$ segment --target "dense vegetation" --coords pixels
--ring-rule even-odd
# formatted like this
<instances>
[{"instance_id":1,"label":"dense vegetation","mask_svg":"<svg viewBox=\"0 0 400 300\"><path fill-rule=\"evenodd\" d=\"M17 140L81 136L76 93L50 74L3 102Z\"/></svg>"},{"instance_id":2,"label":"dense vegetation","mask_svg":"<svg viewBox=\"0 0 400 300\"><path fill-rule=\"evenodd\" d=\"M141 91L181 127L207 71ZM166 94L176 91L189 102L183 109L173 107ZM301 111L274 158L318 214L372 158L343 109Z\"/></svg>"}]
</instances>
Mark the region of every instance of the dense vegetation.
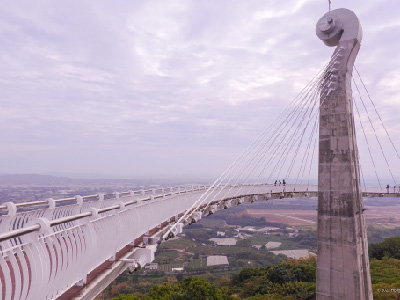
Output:
<instances>
[{"instance_id":1,"label":"dense vegetation","mask_svg":"<svg viewBox=\"0 0 400 300\"><path fill-rule=\"evenodd\" d=\"M367 232L368 236L368 241L370 244L374 244L382 242L384 239L392 237L400 236L400 227L392 228L393 229L381 228L377 228L373 226L368 226Z\"/></svg>"},{"instance_id":2,"label":"dense vegetation","mask_svg":"<svg viewBox=\"0 0 400 300\"><path fill-rule=\"evenodd\" d=\"M230 276L218 276L208 273L203 276L184 276L178 273L175 280L153 285L148 293L141 293L122 295L113 298L113 300L176 300L236 300L240 299L253 300L273 300L282 299L286 300L297 299L315 299L316 261L314 257L306 259L284 261L280 264L255 268L244 268L239 272ZM399 285L400 281L400 237L386 238L382 243L370 245L370 265L374 299L384 300L389 299L400 299ZM113 293L129 293L126 282L121 282L113 288ZM160 271L159 276L164 275Z\"/></svg>"},{"instance_id":3,"label":"dense vegetation","mask_svg":"<svg viewBox=\"0 0 400 300\"><path fill-rule=\"evenodd\" d=\"M315 295L315 259L312 258L307 260L290 260L279 265L259 268L245 268L231 278L225 276L217 280L212 281L198 277L186 277L178 282L163 283L159 285L153 285L149 293L145 295L120 295L112 299L115 300L202 300L206 299L211 300L276 300L280 299L289 300L314 299ZM385 257L381 260L374 259L370 262L371 270L372 286L375 300L379 300L400 299L400 292L399 288L400 276L400 260Z\"/></svg>"},{"instance_id":4,"label":"dense vegetation","mask_svg":"<svg viewBox=\"0 0 400 300\"><path fill-rule=\"evenodd\" d=\"M306 260L289 260L279 265L257 268L245 268L237 274L231 279L223 277L215 283L198 277L186 277L181 282L165 283L153 286L147 295L120 295L112 300L148 300L152 299L157 300L202 300L206 299L213 300L230 300L247 299L251 300L272 299L284 299L288 300L293 299L313 299L315 296L315 258L311 258Z\"/></svg>"},{"instance_id":5,"label":"dense vegetation","mask_svg":"<svg viewBox=\"0 0 400 300\"><path fill-rule=\"evenodd\" d=\"M383 242L375 244L371 244L369 248L369 255L371 259L374 258L380 260L384 258L384 257L389 258L400 259L400 237L393 237L391 238L386 238Z\"/></svg>"},{"instance_id":6,"label":"dense vegetation","mask_svg":"<svg viewBox=\"0 0 400 300\"><path fill-rule=\"evenodd\" d=\"M316 249L317 243L317 231L315 230L300 230L298 236L292 239L294 243L298 243L298 246L310 249Z\"/></svg>"},{"instance_id":7,"label":"dense vegetation","mask_svg":"<svg viewBox=\"0 0 400 300\"><path fill-rule=\"evenodd\" d=\"M224 220L227 224L231 225L246 226L252 226L256 227L263 226L273 226L283 228L287 227L285 226L287 225L283 224L267 222L265 218L263 217L259 217L257 218L249 215L242 211L240 215L230 213L223 211L221 211L217 213L219 214L215 214L209 217L211 219L219 219Z\"/></svg>"},{"instance_id":8,"label":"dense vegetation","mask_svg":"<svg viewBox=\"0 0 400 300\"><path fill-rule=\"evenodd\" d=\"M269 299L312 299L315 295L315 277L316 271L315 258L312 257L306 260L288 260L279 265L257 268L246 268L232 278L230 288L231 293L240 297L238 299L268 299L258 296L268 295Z\"/></svg>"},{"instance_id":9,"label":"dense vegetation","mask_svg":"<svg viewBox=\"0 0 400 300\"><path fill-rule=\"evenodd\" d=\"M143 296L125 295L120 295L117 297L113 298L113 300L182 300L202 300L206 299L211 300L233 300L234 298L228 294L228 290L225 288L219 288L212 282L196 277L188 277L180 282L176 282L171 284L165 283L161 285L155 285L148 294Z\"/></svg>"}]
</instances>

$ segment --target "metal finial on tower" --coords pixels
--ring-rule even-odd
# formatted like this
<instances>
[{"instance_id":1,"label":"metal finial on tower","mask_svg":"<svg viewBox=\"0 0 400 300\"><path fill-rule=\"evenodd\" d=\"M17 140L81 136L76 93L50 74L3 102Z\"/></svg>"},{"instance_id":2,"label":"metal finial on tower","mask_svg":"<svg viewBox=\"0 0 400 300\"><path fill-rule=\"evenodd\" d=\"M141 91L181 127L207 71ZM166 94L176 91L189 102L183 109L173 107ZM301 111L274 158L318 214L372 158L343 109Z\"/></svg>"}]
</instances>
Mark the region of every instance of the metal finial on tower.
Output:
<instances>
[{"instance_id":1,"label":"metal finial on tower","mask_svg":"<svg viewBox=\"0 0 400 300\"><path fill-rule=\"evenodd\" d=\"M351 10L340 8L342 9L336 9L327 13L321 18L318 21L316 25L316 33L319 38L328 46L332 47L338 45L340 41L356 39L361 43L362 35L362 30L360 22L356 15Z\"/></svg>"}]
</instances>

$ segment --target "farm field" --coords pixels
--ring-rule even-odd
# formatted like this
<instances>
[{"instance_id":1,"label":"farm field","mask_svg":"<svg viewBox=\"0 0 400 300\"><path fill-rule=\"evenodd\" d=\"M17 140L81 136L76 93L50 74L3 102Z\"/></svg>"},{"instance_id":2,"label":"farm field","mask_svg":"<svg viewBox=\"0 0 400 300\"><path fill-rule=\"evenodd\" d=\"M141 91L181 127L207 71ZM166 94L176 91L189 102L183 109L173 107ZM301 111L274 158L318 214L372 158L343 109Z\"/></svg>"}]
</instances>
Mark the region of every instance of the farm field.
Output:
<instances>
[{"instance_id":1,"label":"farm field","mask_svg":"<svg viewBox=\"0 0 400 300\"><path fill-rule=\"evenodd\" d=\"M317 211L314 209L301 210L297 209L296 210L286 209L247 209L246 213L253 217L264 217L267 222L274 223L282 223L291 226L316 225L317 219ZM389 206L365 206L366 210L364 213L367 225L380 225L386 228L391 228L400 227L400 205L393 205Z\"/></svg>"},{"instance_id":2,"label":"farm field","mask_svg":"<svg viewBox=\"0 0 400 300\"><path fill-rule=\"evenodd\" d=\"M316 224L317 218L317 214L316 210L300 210L278 209L248 209L247 212L250 216L259 218L260 217L264 217L267 222L272 223L280 223L289 225L294 226L299 225L311 225Z\"/></svg>"}]
</instances>

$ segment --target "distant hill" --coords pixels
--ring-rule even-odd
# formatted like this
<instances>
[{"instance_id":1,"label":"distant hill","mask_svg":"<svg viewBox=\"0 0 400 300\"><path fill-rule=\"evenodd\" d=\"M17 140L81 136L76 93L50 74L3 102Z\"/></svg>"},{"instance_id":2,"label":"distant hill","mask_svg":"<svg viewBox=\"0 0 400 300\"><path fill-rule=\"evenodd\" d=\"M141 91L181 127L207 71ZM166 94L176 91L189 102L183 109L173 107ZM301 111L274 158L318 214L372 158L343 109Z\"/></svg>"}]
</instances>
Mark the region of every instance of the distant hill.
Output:
<instances>
[{"instance_id":1,"label":"distant hill","mask_svg":"<svg viewBox=\"0 0 400 300\"><path fill-rule=\"evenodd\" d=\"M58 184L63 185L72 184L74 180L70 178L64 177L57 177L48 175L30 174L4 174L0 176L0 185L26 185L30 184L39 185L49 185Z\"/></svg>"},{"instance_id":2,"label":"distant hill","mask_svg":"<svg viewBox=\"0 0 400 300\"><path fill-rule=\"evenodd\" d=\"M100 185L121 184L125 184L150 185L173 185L188 184L188 182L183 180L161 179L73 179L68 177L54 176L50 175L30 174L0 174L0 185L86 185Z\"/></svg>"}]
</instances>

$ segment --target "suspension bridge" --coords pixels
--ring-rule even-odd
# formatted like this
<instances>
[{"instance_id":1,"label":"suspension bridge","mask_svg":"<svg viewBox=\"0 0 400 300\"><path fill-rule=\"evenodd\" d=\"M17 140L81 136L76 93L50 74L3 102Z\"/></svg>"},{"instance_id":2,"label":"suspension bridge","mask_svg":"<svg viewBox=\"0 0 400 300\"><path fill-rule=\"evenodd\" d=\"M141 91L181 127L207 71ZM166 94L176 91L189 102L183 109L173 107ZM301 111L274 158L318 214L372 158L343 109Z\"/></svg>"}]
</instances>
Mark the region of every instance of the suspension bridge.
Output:
<instances>
[{"instance_id":1,"label":"suspension bridge","mask_svg":"<svg viewBox=\"0 0 400 300\"><path fill-rule=\"evenodd\" d=\"M330 61L306 86L258 137L227 169L211 186L195 185L120 192L18 203L7 202L0 205L0 294L3 299L93 299L111 282L127 269L132 272L153 260L158 245L182 232L183 226L193 223L220 210L242 204L281 198L318 197L317 299L372 299L371 281L369 271L367 240L363 210L362 197L400 197L400 192L375 126L368 113L368 122L361 121L361 108L369 112L361 94L364 89L398 158L398 152L358 72L358 84L353 78L353 67L362 37L361 25L355 14L347 9L337 9L327 13L317 22L316 34L326 45L336 47ZM369 155L378 183L378 187L367 187L363 176L356 137L353 103L359 116ZM394 184L387 188L381 185L378 174L377 164L366 133L367 125L371 126ZM352 83L356 88L358 97L362 104L358 106L352 92ZM318 176L318 186L310 180L315 172ZM274 183L283 177L289 184L281 185Z\"/></svg>"}]
</instances>

